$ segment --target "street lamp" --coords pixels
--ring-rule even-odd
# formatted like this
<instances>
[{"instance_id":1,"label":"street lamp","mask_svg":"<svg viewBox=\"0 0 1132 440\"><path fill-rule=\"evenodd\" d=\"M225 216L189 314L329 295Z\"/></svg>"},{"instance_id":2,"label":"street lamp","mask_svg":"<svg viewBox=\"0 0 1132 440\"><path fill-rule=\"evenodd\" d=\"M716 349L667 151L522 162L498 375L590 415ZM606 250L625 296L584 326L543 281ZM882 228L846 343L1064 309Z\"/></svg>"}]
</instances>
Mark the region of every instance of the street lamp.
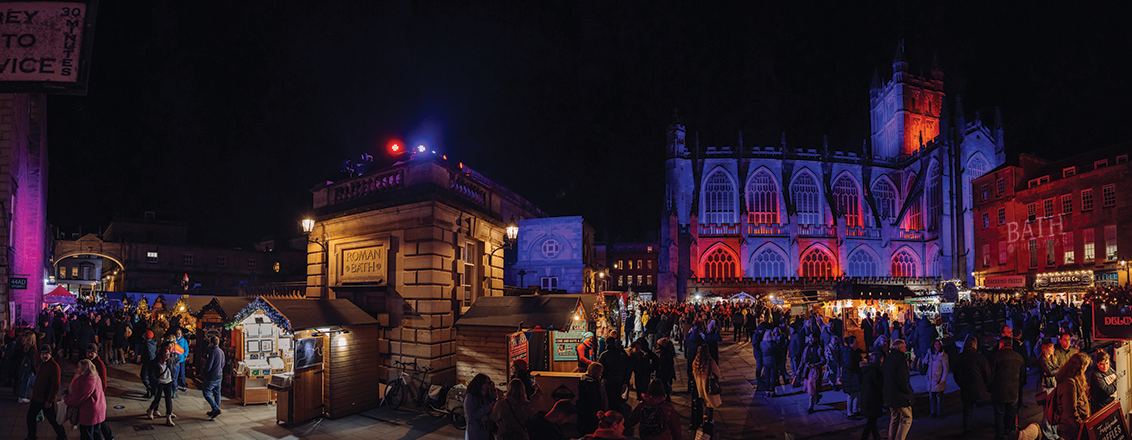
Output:
<instances>
[{"instance_id":1,"label":"street lamp","mask_svg":"<svg viewBox=\"0 0 1132 440\"><path fill-rule=\"evenodd\" d=\"M307 237L308 243L313 243L319 245L322 249L324 253L324 257L322 263L322 283L320 283L320 297L327 300L327 288L329 272L328 267L329 253L325 240L318 237L310 238L315 224L315 220L307 218L301 221L301 226L304 233Z\"/></svg>"},{"instance_id":2,"label":"street lamp","mask_svg":"<svg viewBox=\"0 0 1132 440\"><path fill-rule=\"evenodd\" d=\"M512 248L516 242L519 229L515 220L513 215L510 221L505 228L504 244L493 249L490 255L493 257L495 253L500 250Z\"/></svg>"}]
</instances>

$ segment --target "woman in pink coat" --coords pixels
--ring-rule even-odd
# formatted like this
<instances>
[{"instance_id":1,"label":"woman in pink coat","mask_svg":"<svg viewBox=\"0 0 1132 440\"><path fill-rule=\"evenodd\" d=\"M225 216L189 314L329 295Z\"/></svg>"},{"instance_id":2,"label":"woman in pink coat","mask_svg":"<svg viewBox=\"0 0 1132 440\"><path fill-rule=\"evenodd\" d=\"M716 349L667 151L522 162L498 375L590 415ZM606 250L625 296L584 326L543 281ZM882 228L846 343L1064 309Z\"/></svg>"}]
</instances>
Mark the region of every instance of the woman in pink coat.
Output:
<instances>
[{"instance_id":1,"label":"woman in pink coat","mask_svg":"<svg viewBox=\"0 0 1132 440\"><path fill-rule=\"evenodd\" d=\"M64 397L64 402L70 407L78 408L78 421L81 440L92 440L101 434L101 424L105 421L106 409L106 400L100 378L94 365L90 360L82 359L76 367L75 375L67 392Z\"/></svg>"}]
</instances>

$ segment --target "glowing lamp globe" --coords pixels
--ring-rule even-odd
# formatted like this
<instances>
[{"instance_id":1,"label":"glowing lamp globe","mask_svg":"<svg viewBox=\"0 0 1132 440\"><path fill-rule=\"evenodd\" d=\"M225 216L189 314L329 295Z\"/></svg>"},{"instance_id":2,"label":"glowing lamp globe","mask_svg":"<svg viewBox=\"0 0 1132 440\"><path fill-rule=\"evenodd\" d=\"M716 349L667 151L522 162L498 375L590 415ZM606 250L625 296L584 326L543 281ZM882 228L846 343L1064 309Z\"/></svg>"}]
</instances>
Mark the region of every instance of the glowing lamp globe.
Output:
<instances>
[{"instance_id":1,"label":"glowing lamp globe","mask_svg":"<svg viewBox=\"0 0 1132 440\"><path fill-rule=\"evenodd\" d=\"M312 219L304 219L301 221L301 225L304 232L308 234L312 232L314 225L315 221Z\"/></svg>"}]
</instances>

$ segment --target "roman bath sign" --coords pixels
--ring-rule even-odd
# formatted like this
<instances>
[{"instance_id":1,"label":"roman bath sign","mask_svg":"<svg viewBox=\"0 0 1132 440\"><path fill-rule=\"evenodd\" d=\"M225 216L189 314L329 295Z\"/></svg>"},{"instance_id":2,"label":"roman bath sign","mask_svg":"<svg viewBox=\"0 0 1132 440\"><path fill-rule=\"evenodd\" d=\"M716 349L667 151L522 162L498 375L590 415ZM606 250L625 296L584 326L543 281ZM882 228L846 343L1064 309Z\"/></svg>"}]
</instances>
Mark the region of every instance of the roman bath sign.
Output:
<instances>
[{"instance_id":1,"label":"roman bath sign","mask_svg":"<svg viewBox=\"0 0 1132 440\"><path fill-rule=\"evenodd\" d=\"M388 248L383 245L343 250L340 255L339 268L339 277L342 282L357 282L384 283L387 275L386 261Z\"/></svg>"}]
</instances>

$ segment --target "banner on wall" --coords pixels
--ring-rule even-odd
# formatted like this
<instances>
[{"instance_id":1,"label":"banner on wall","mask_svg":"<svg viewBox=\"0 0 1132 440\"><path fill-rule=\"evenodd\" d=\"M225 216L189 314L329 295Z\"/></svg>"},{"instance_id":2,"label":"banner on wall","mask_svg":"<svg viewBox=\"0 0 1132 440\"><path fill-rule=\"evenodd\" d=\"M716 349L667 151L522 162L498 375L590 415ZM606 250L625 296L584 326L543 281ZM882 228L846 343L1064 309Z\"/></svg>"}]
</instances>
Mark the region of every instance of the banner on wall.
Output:
<instances>
[{"instance_id":1,"label":"banner on wall","mask_svg":"<svg viewBox=\"0 0 1132 440\"><path fill-rule=\"evenodd\" d=\"M1132 304L1128 301L1119 301L1114 304L1099 302L1092 302L1093 327L1094 339L1101 340L1132 340Z\"/></svg>"}]
</instances>

